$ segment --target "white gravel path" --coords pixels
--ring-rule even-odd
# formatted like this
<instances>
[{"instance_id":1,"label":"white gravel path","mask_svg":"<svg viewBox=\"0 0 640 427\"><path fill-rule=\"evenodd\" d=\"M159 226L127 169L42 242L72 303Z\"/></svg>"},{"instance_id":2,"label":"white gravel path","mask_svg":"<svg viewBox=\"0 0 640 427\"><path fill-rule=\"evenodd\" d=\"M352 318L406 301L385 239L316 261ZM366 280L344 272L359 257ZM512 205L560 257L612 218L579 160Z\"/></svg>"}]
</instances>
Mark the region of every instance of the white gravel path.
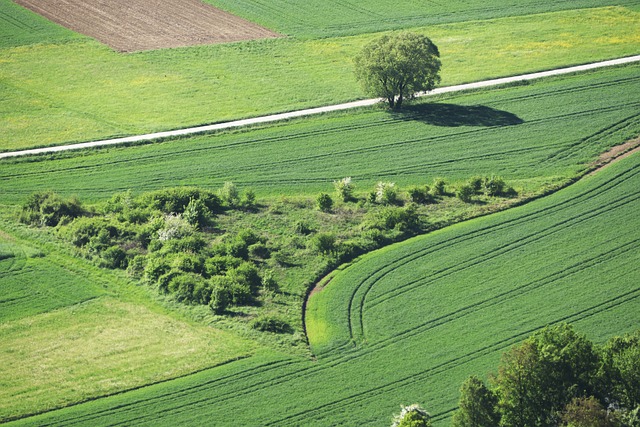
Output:
<instances>
[{"instance_id":1,"label":"white gravel path","mask_svg":"<svg viewBox=\"0 0 640 427\"><path fill-rule=\"evenodd\" d=\"M258 124L269 123L299 117L374 105L382 99L368 99L359 101L264 116L215 124L134 136L42 148L0 153L0 159L19 156L41 154L103 146L161 139L187 135L191 135ZM430 96L438 94L448 93L493 86L516 82L533 80L541 78L636 62L640 62L640 55L628 57L547 71L509 77L439 88L418 96Z\"/></svg>"}]
</instances>

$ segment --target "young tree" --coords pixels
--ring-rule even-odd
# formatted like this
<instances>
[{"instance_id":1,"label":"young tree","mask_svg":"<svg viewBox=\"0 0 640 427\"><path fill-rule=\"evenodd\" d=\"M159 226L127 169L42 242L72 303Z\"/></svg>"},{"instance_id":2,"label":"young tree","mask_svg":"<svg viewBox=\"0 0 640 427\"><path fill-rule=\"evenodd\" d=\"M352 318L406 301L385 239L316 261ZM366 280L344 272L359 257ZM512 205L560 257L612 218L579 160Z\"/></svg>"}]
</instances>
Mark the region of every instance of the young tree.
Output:
<instances>
[{"instance_id":1,"label":"young tree","mask_svg":"<svg viewBox=\"0 0 640 427\"><path fill-rule=\"evenodd\" d=\"M471 375L463 384L460 390L459 410L454 414L452 422L452 427L493 427L498 426L500 418L497 412L497 405L498 401L496 395L477 377Z\"/></svg>"},{"instance_id":2,"label":"young tree","mask_svg":"<svg viewBox=\"0 0 640 427\"><path fill-rule=\"evenodd\" d=\"M408 32L401 32L390 35L386 35L367 44L355 59L355 70L356 76L366 91L372 95L385 98L392 109L400 109L404 99L414 97L417 92L432 90L440 80L439 72L441 65L438 48L427 36Z\"/></svg>"},{"instance_id":3,"label":"young tree","mask_svg":"<svg viewBox=\"0 0 640 427\"><path fill-rule=\"evenodd\" d=\"M339 199L340 199L344 202L350 201L353 197L354 185L352 181L351 177L347 177L340 180L334 182L334 187L337 195Z\"/></svg>"}]
</instances>

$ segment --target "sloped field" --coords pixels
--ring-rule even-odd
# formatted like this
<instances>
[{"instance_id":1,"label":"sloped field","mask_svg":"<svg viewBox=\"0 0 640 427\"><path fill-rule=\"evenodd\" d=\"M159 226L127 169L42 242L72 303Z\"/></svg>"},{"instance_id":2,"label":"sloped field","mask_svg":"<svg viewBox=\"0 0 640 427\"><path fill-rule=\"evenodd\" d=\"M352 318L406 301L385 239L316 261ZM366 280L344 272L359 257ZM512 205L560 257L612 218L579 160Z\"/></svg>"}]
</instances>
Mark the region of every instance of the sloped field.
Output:
<instances>
[{"instance_id":1,"label":"sloped field","mask_svg":"<svg viewBox=\"0 0 640 427\"><path fill-rule=\"evenodd\" d=\"M567 321L596 341L635 329L640 321L640 255L636 249L640 238L636 208L640 199L640 157L636 154L558 193L516 209L472 221L375 252L337 275L329 285L310 300L308 320L312 348L319 354L316 362L268 354L231 364L179 380L104 399L23 421L24 425L271 425L387 425L391 414L401 403L420 402L435 415L436 425L446 425L457 400L458 386L471 372L482 375L497 363L500 353L544 325Z\"/></svg>"},{"instance_id":2,"label":"sloped field","mask_svg":"<svg viewBox=\"0 0 640 427\"><path fill-rule=\"evenodd\" d=\"M3 184L2 203L21 204L32 192L51 189L66 195L77 195L84 200L108 199L115 192L131 189L142 191L177 185L197 185L215 188L230 180L243 188L251 187L260 195L307 194L332 190L332 181L350 175L361 189L371 188L378 180L390 180L402 185L426 183L439 175L451 181L468 179L472 176L498 174L509 180L556 177L560 179L572 176L600 153L640 133L640 92L638 64L581 75L550 79L535 84L445 98L436 103L424 102L398 115L373 109L295 121L262 129L193 138L143 146L97 150L84 153L67 153L57 160L32 159L4 160L0 174Z\"/></svg>"},{"instance_id":3,"label":"sloped field","mask_svg":"<svg viewBox=\"0 0 640 427\"><path fill-rule=\"evenodd\" d=\"M478 20L509 16L516 16L544 12L595 7L612 4L605 0L566 0L547 2L536 0L506 1L459 0L444 2L418 2L410 0L400 0L392 2L381 0L355 1L331 0L320 2L311 2L303 0L278 0L266 2L258 0L206 0L211 3L287 34L309 37L322 37L361 33L455 22ZM637 0L626 0L614 4L626 6L640 6Z\"/></svg>"}]
</instances>

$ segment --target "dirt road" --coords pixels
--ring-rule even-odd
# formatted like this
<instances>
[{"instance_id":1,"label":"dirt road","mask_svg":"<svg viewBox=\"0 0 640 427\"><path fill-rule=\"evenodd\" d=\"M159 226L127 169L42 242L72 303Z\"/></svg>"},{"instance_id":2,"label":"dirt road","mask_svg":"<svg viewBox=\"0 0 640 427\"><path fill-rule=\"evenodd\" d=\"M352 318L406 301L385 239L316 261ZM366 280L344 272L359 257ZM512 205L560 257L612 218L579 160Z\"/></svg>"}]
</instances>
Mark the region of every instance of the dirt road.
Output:
<instances>
[{"instance_id":1,"label":"dirt road","mask_svg":"<svg viewBox=\"0 0 640 427\"><path fill-rule=\"evenodd\" d=\"M0 153L0 159L4 158L28 155L44 154L72 150L136 142L156 140L188 135L192 135L259 124L270 123L293 118L374 105L382 100L379 99L369 99L322 107L301 110L265 116L182 129L127 137L103 140L67 145ZM629 57L546 71L453 86L438 88L428 93L423 93L418 96L432 96L438 94L457 92L472 89L482 88L523 81L527 81L554 76L636 62L640 62L640 55Z\"/></svg>"}]
</instances>

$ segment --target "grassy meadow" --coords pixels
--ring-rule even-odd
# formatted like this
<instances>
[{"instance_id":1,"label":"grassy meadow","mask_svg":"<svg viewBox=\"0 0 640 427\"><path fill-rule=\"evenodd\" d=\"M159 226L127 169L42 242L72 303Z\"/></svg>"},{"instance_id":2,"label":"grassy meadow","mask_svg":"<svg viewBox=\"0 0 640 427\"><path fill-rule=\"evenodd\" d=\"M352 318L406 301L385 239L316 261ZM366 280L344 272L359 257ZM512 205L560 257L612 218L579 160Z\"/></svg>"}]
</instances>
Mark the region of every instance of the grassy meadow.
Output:
<instances>
[{"instance_id":1,"label":"grassy meadow","mask_svg":"<svg viewBox=\"0 0 640 427\"><path fill-rule=\"evenodd\" d=\"M11 22L0 35L0 90L3 100L0 110L0 150L5 151L158 131L328 104L366 97L354 78L352 59L362 46L377 35L373 33L318 39L285 38L261 41L119 54L89 38L76 35L23 10L8 0L0 0L0 13ZM481 21L460 22L412 28L431 37L442 51L443 86L636 54L640 40L636 29L640 22L640 11L631 5L570 10Z\"/></svg>"},{"instance_id":2,"label":"grassy meadow","mask_svg":"<svg viewBox=\"0 0 640 427\"><path fill-rule=\"evenodd\" d=\"M0 234L0 282L2 286L0 301L0 397L0 422L25 414L45 411L112 393L178 377L253 354L257 345L236 335L192 321L165 308L143 291L135 287L127 280L65 253L63 249L3 222Z\"/></svg>"},{"instance_id":3,"label":"grassy meadow","mask_svg":"<svg viewBox=\"0 0 640 427\"><path fill-rule=\"evenodd\" d=\"M319 357L314 361L267 352L245 360L176 380L20 421L14 425L193 425L213 422L217 425L385 425L401 403L420 402L430 410L437 426L446 426L458 400L458 389L464 378L473 373L483 376L496 366L500 353L544 325L568 322L597 342L637 328L640 298L637 243L639 239L636 209L640 185L640 157L636 154L551 196L499 214L473 220L372 253L359 262L336 274L331 282L311 298L307 320L311 345Z\"/></svg>"}]
</instances>

